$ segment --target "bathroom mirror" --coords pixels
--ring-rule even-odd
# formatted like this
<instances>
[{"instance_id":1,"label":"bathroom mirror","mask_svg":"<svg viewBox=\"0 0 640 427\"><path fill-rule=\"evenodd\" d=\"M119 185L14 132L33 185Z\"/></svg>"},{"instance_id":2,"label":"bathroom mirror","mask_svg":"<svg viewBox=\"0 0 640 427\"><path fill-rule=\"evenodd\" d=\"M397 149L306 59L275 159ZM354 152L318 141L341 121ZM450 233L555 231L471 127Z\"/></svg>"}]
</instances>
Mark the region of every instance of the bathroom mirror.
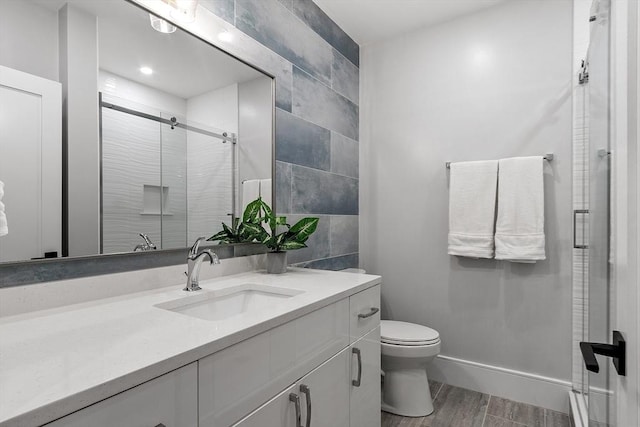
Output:
<instances>
[{"instance_id":1,"label":"bathroom mirror","mask_svg":"<svg viewBox=\"0 0 640 427\"><path fill-rule=\"evenodd\" d=\"M3 199L10 233L0 238L0 262L183 248L188 247L198 236L212 236L241 213L249 198L261 195L268 200L273 193L273 78L126 0L5 0L0 25L0 180L6 185ZM203 9L192 0L193 10L175 10L184 17Z\"/></svg>"}]
</instances>

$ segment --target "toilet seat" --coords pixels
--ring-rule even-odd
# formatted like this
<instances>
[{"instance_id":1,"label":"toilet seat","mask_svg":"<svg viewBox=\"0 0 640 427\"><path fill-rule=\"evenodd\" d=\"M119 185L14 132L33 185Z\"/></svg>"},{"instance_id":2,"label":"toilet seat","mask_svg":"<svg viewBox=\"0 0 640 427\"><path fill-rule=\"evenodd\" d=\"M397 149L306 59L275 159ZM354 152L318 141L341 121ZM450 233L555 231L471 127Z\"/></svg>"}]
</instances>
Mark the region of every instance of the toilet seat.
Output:
<instances>
[{"instance_id":1,"label":"toilet seat","mask_svg":"<svg viewBox=\"0 0 640 427\"><path fill-rule=\"evenodd\" d=\"M438 332L425 326L399 321L381 320L381 342L388 345L411 346L425 346L439 344L440 340Z\"/></svg>"}]
</instances>

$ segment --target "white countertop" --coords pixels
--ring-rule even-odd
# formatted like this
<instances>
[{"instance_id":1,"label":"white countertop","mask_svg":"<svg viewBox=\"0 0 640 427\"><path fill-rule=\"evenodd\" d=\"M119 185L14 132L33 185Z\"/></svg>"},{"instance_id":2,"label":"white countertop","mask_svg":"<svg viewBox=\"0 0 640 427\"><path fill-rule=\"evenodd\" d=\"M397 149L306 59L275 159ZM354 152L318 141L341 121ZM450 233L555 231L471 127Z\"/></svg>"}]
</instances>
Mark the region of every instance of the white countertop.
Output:
<instances>
[{"instance_id":1,"label":"white countertop","mask_svg":"<svg viewBox=\"0 0 640 427\"><path fill-rule=\"evenodd\" d=\"M304 293L279 301L266 309L220 321L209 321L154 307L155 304L192 296L194 294L182 291L183 283L170 287L4 318L0 319L0 426L39 426L206 356L248 338L382 282L379 276L305 269L290 269L285 275L270 275L263 272L244 273L200 282L204 292L247 283L261 284L304 291Z\"/></svg>"}]
</instances>

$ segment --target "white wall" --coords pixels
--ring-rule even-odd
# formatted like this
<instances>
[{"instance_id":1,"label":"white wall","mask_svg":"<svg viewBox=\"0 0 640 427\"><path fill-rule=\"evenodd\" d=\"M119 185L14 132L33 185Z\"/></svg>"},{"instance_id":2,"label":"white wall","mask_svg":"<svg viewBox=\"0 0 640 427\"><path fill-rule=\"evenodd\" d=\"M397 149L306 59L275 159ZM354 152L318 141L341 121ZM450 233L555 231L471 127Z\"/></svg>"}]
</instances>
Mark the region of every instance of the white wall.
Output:
<instances>
[{"instance_id":1,"label":"white wall","mask_svg":"<svg viewBox=\"0 0 640 427\"><path fill-rule=\"evenodd\" d=\"M362 50L361 85L361 212L360 249L361 268L383 276L383 313L388 318L421 323L437 329L441 333L443 355L563 380L571 378L571 125L572 1L523 0L504 4L430 28L367 47ZM553 151L556 159L545 167L545 221L547 260L533 265L451 257L447 255L448 200L448 178L445 161L493 159L515 156L539 155Z\"/></svg>"},{"instance_id":2,"label":"white wall","mask_svg":"<svg viewBox=\"0 0 640 427\"><path fill-rule=\"evenodd\" d=\"M12 68L58 82L58 19L57 12L26 1L3 1L0 16L0 64Z\"/></svg>"}]
</instances>

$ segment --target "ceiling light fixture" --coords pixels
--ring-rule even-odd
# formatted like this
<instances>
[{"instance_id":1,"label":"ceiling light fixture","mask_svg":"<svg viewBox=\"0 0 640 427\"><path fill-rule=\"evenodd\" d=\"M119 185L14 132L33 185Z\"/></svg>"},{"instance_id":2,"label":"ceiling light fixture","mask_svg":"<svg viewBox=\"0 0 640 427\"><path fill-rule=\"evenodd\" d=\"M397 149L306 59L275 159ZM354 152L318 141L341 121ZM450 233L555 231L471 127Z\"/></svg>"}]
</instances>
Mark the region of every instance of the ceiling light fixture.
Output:
<instances>
[{"instance_id":1,"label":"ceiling light fixture","mask_svg":"<svg viewBox=\"0 0 640 427\"><path fill-rule=\"evenodd\" d=\"M148 75L152 75L153 73L153 69L149 68L151 67L144 66L139 69L139 71L143 74Z\"/></svg>"},{"instance_id":2,"label":"ceiling light fixture","mask_svg":"<svg viewBox=\"0 0 640 427\"><path fill-rule=\"evenodd\" d=\"M198 0L163 0L170 5L172 9L170 13L171 17L178 21L183 22L191 22L195 21L196 11L198 3Z\"/></svg>"},{"instance_id":3,"label":"ceiling light fixture","mask_svg":"<svg viewBox=\"0 0 640 427\"><path fill-rule=\"evenodd\" d=\"M176 31L177 27L171 24L165 20L158 17L149 13L150 22L153 29L159 32L163 33L168 34L172 33Z\"/></svg>"}]
</instances>

